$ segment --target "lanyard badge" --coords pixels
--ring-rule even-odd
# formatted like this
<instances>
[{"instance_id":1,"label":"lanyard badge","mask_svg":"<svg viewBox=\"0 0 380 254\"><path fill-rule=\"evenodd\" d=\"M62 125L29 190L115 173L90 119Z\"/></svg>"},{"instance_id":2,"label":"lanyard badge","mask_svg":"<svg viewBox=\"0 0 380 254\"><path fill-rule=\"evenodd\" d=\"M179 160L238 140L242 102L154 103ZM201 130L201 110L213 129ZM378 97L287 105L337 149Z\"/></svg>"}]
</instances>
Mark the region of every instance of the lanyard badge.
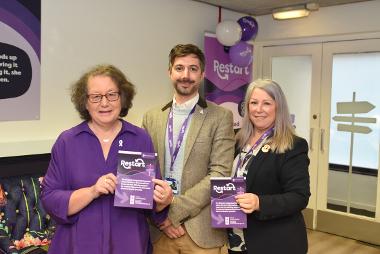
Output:
<instances>
[{"instance_id":1,"label":"lanyard badge","mask_svg":"<svg viewBox=\"0 0 380 254\"><path fill-rule=\"evenodd\" d=\"M181 127L175 148L174 147L174 142L173 121L173 109L170 110L169 114L168 127L167 125L168 133L168 141L170 154L171 158L170 167L170 177L166 178L166 180L172 188L174 194L178 194L178 184L177 180L172 177L173 173L173 168L174 162L176 159L181 146L183 142L184 136L187 129L190 117L195 111L195 106L194 106L184 121Z\"/></svg>"}]
</instances>

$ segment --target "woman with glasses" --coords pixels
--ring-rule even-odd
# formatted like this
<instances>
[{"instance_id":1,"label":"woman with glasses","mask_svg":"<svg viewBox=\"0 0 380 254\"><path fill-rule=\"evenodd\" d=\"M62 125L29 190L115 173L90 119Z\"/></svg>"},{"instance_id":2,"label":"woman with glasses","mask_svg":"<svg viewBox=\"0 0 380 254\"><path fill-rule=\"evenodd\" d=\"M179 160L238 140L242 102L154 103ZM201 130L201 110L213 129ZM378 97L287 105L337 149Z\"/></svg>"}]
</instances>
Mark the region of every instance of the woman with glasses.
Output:
<instances>
[{"instance_id":1,"label":"woman with glasses","mask_svg":"<svg viewBox=\"0 0 380 254\"><path fill-rule=\"evenodd\" d=\"M100 254L145 254L150 252L150 243L147 217L151 218L155 223L160 223L166 218L168 210L164 208L170 204L173 195L170 187L165 181L154 179L155 186L154 197L155 205L153 210L114 207L114 193L117 182L116 174L118 150L149 152L154 152L151 139L144 130L121 119L127 114L132 105L132 100L135 94L134 86L129 82L121 71L112 65L103 65L95 67L86 73L71 87L71 99L84 122L62 133L58 138L52 149L51 160L48 170L43 182L42 199L44 207L57 223L58 226L49 249L49 253L58 254L62 253L81 254L85 253ZM160 172L157 167L155 175L160 176Z\"/></svg>"}]
</instances>

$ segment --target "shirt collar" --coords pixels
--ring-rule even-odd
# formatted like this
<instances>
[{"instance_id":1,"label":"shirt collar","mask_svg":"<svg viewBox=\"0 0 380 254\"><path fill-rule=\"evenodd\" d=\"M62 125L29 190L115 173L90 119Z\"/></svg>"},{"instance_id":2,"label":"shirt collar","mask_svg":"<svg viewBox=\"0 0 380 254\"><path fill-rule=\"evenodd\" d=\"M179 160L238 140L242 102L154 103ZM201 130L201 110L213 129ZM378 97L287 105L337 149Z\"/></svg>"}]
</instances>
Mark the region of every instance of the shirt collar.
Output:
<instances>
[{"instance_id":1,"label":"shirt collar","mask_svg":"<svg viewBox=\"0 0 380 254\"><path fill-rule=\"evenodd\" d=\"M176 101L175 96L173 96L173 108L182 109L186 109L191 110L197 103L199 99L199 94L196 95L196 96L189 100L181 104L178 104Z\"/></svg>"},{"instance_id":2,"label":"shirt collar","mask_svg":"<svg viewBox=\"0 0 380 254\"><path fill-rule=\"evenodd\" d=\"M83 132L88 132L86 133L94 134L92 130L89 128L88 121L84 121L78 125L77 128L74 129L74 135L78 135ZM128 123L127 121L121 120L122 126L120 133L121 134L125 132L129 132L135 135L137 134L135 129L134 129L132 124Z\"/></svg>"},{"instance_id":3,"label":"shirt collar","mask_svg":"<svg viewBox=\"0 0 380 254\"><path fill-rule=\"evenodd\" d=\"M199 99L197 103L197 105L204 109L208 107L207 105L207 101L201 97L199 97ZM161 108L161 111L164 111L171 108L173 103L173 100L172 100L169 102Z\"/></svg>"}]
</instances>

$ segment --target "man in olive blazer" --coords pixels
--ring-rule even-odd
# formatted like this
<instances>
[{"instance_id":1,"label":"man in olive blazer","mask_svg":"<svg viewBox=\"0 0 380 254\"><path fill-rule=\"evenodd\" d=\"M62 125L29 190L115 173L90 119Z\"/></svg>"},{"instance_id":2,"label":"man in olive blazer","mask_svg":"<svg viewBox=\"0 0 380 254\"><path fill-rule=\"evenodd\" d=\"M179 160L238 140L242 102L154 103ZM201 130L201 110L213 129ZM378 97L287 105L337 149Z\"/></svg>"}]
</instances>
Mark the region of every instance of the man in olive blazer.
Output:
<instances>
[{"instance_id":1,"label":"man in olive blazer","mask_svg":"<svg viewBox=\"0 0 380 254\"><path fill-rule=\"evenodd\" d=\"M226 234L224 230L219 230L211 228L210 206L210 176L229 176L232 165L234 149L234 136L232 124L233 120L231 112L201 98L200 98L193 113L192 120L187 138L185 142L185 156L183 165L182 184L181 194L175 197L170 207L168 216L170 220L175 227L184 224L187 232L193 241L199 246L203 248L211 248L224 245L226 238ZM166 128L169 112L172 102L160 109L152 110L145 114L143 122L143 127L147 130L151 137L155 148L158 154L159 162L162 176L164 174L164 162L165 150ZM159 236L160 232L157 231L152 234L154 242Z\"/></svg>"},{"instance_id":2,"label":"man in olive blazer","mask_svg":"<svg viewBox=\"0 0 380 254\"><path fill-rule=\"evenodd\" d=\"M150 135L157 153L162 176L169 170L166 160L172 156L168 151L168 125L169 113L175 109L175 105L181 105L189 103L192 110L188 117L190 120L181 146L182 152L180 168L181 174L178 180L181 186L180 191L174 198L169 210L168 217L169 227L172 227L175 236L169 234L164 230L160 231L156 228L151 231L154 247L154 253L192 253L189 251L185 251L176 245L176 240L191 237L187 240L196 244L189 249L196 253L221 253L220 249L227 242L225 230L211 228L210 199L210 177L217 177L230 176L234 152L233 116L230 111L199 97L198 91L199 85L203 77L204 63L203 53L194 45L189 44L185 45L178 45L170 52L169 75L172 80L175 90L173 100L164 106L151 110L144 115L143 126ZM157 246L163 236L167 242L163 245Z\"/></svg>"}]
</instances>

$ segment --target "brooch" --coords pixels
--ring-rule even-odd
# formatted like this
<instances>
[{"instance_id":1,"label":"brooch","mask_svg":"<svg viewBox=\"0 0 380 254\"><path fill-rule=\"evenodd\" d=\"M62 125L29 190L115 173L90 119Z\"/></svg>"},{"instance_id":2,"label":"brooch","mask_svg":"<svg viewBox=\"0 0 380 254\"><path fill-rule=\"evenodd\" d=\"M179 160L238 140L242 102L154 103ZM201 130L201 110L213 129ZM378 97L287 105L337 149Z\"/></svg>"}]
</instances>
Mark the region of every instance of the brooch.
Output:
<instances>
[{"instance_id":1,"label":"brooch","mask_svg":"<svg viewBox=\"0 0 380 254\"><path fill-rule=\"evenodd\" d=\"M267 153L270 149L270 145L266 144L262 147L261 151L262 149L262 152Z\"/></svg>"}]
</instances>

